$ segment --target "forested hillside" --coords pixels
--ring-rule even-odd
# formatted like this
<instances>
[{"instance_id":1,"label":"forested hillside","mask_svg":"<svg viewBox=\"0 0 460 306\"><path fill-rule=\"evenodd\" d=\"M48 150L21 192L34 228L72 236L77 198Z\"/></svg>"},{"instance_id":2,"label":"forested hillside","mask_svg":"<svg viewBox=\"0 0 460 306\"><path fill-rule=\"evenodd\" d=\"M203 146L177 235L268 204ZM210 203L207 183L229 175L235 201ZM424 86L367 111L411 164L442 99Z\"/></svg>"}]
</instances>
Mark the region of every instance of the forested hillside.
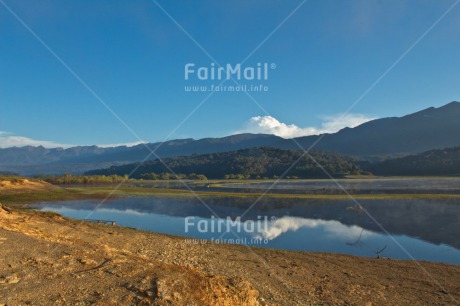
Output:
<instances>
[{"instance_id":1,"label":"forested hillside","mask_svg":"<svg viewBox=\"0 0 460 306\"><path fill-rule=\"evenodd\" d=\"M161 160L154 160L142 163L136 163L86 172L90 175L124 175L129 174L133 178L147 178L156 179L156 176L173 171L178 174L197 174L204 175L209 178L272 178L281 176L286 170L290 168L285 177L312 178L325 177L324 171L318 166L317 162L329 173L335 177L340 177L346 174L355 174L360 172L359 165L353 159L334 153L318 151L311 151L310 153L314 160L299 150L284 150L264 147L217 153L167 158Z\"/></svg>"},{"instance_id":2,"label":"forested hillside","mask_svg":"<svg viewBox=\"0 0 460 306\"><path fill-rule=\"evenodd\" d=\"M417 155L413 155L381 162L372 166L368 170L377 175L413 175L417 176L422 175L428 176L433 175L460 175L460 147L456 147L454 148L449 148L437 150L431 150Z\"/></svg>"}]
</instances>

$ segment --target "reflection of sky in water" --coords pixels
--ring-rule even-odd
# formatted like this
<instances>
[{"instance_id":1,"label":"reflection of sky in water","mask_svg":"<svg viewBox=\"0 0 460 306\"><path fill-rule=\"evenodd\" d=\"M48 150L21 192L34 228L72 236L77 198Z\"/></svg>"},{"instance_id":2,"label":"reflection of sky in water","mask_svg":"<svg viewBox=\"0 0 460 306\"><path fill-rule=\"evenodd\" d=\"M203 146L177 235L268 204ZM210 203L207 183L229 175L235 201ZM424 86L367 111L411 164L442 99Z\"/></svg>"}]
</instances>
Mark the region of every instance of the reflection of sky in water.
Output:
<instances>
[{"instance_id":1,"label":"reflection of sky in water","mask_svg":"<svg viewBox=\"0 0 460 306\"><path fill-rule=\"evenodd\" d=\"M338 220L313 217L304 217L289 215L292 211L280 209L276 211L277 218L272 219L272 211L256 211L259 216L267 216L268 221L265 226L255 226L260 231L252 232L244 232L244 223L259 221L245 220L233 227L231 232L215 232L204 233L199 231L196 226L189 227L189 231L185 233L185 217L195 215L190 210L185 214L178 213L188 204L176 202L174 198L164 199L157 203L151 199L147 210L144 202L149 198L124 198L99 206L95 211L94 201L70 201L64 204L44 204L38 205L39 209L54 211L69 217L79 219L91 219L114 220L118 225L131 227L144 230L202 239L231 239L244 238L249 239L254 238L265 239L266 243L258 246L292 250L344 253L361 256L375 257L377 250L387 247L380 255L392 258L410 259L410 254L418 260L436 261L460 264L460 251L444 244L435 244L402 234L395 234L391 237L375 230L354 224L345 224L338 218ZM218 220L201 215L193 219L194 225L200 221L208 223L208 228L211 228L211 223ZM329 205L328 209L338 209L337 206ZM317 207L324 210L324 204ZM137 200L140 208L135 208ZM239 212L237 208L230 208L232 210ZM396 218L392 222L399 222Z\"/></svg>"}]
</instances>

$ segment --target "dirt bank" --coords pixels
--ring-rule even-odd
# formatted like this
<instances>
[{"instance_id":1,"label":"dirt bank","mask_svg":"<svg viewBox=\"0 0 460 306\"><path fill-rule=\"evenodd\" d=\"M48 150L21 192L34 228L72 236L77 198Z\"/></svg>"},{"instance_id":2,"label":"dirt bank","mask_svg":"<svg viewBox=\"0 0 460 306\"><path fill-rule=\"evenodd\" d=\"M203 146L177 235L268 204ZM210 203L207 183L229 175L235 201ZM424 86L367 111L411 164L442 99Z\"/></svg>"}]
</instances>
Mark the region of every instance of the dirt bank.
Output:
<instances>
[{"instance_id":1,"label":"dirt bank","mask_svg":"<svg viewBox=\"0 0 460 306\"><path fill-rule=\"evenodd\" d=\"M43 181L34 179L18 178L0 178L0 193L3 194L22 193L42 191L48 191L57 190L60 188Z\"/></svg>"},{"instance_id":2,"label":"dirt bank","mask_svg":"<svg viewBox=\"0 0 460 306\"><path fill-rule=\"evenodd\" d=\"M311 304L340 305L458 305L460 298L460 266L381 259L372 259L341 255L282 251L231 245L193 244L182 238L99 224L70 220L54 214L0 209L0 305L37 304L43 305L52 304L84 305L88 304L195 305L307 305Z\"/></svg>"}]
</instances>

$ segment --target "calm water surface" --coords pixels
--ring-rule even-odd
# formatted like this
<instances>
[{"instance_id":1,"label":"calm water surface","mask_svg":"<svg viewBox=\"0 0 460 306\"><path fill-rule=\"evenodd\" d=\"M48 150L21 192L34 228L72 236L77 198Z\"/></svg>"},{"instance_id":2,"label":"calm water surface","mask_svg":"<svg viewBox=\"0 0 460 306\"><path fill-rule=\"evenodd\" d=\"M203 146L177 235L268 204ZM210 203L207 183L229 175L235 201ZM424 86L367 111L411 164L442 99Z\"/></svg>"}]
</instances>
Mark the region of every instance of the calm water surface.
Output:
<instances>
[{"instance_id":1,"label":"calm water surface","mask_svg":"<svg viewBox=\"0 0 460 306\"><path fill-rule=\"evenodd\" d=\"M417 199L395 200L363 200L359 202L369 214L357 208L351 201L341 200L281 199L263 199L246 213L246 209L253 203L254 199L234 198L204 198L206 206L196 199L192 198L154 197L133 197L113 200L102 205L97 205L99 201L85 200L38 204L37 209L56 212L71 218L113 220L119 225L155 232L184 236L191 238L241 243L264 247L293 250L342 253L375 258L377 251L385 248L379 255L399 259L412 259L460 264L460 200L425 200ZM233 224L224 222L229 217ZM221 219L213 218L213 214L217 215Z\"/></svg>"}]
</instances>

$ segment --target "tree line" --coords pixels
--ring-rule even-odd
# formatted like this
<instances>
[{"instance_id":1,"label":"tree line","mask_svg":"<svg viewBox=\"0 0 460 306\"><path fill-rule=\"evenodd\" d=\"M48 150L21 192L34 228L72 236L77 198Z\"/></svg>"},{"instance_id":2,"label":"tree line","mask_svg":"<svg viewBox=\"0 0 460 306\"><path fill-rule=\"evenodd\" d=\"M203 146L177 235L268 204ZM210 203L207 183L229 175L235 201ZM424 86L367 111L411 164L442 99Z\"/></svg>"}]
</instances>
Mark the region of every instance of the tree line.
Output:
<instances>
[{"instance_id":1,"label":"tree line","mask_svg":"<svg viewBox=\"0 0 460 306\"><path fill-rule=\"evenodd\" d=\"M123 182L129 182L133 180L132 178L129 178L127 174L123 175L77 175L68 174L61 176L39 176L38 178L52 184L61 185L71 185L86 184L90 185L107 184L115 184ZM181 179L194 180L207 180L206 176L199 174L195 174L193 173L188 175L184 174L160 173L161 174L150 173L146 173L141 175L138 179L149 180L177 180Z\"/></svg>"},{"instance_id":2,"label":"tree line","mask_svg":"<svg viewBox=\"0 0 460 306\"><path fill-rule=\"evenodd\" d=\"M129 180L128 175L107 175L109 176L103 175L77 175L67 174L60 176L53 176L49 175L45 176L39 176L38 178L49 183L59 185L85 184L110 184L119 183Z\"/></svg>"}]
</instances>

